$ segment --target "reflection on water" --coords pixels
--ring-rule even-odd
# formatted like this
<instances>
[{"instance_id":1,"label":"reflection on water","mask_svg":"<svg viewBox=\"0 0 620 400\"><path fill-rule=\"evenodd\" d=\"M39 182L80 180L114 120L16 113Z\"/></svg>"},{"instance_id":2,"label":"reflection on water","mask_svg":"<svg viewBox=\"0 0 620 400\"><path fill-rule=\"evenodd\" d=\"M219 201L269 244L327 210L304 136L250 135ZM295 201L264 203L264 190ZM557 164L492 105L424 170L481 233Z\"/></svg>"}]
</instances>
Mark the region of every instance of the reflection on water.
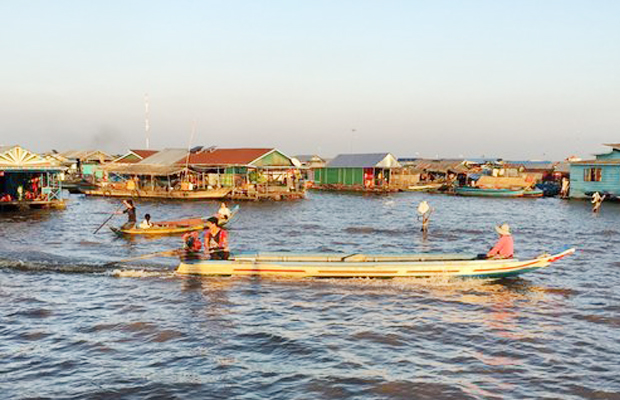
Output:
<instances>
[{"instance_id":1,"label":"reflection on water","mask_svg":"<svg viewBox=\"0 0 620 400\"><path fill-rule=\"evenodd\" d=\"M174 275L175 259L148 259L107 267L107 262L179 247L179 237L121 239L104 229L95 235L91 234L118 205L118 201L73 196L67 210L0 215L0 383L5 398L277 398L296 399L455 398L613 398L620 395L617 366L620 296L616 289L620 276L615 250L619 242L620 205L606 202L599 216L593 219L588 203L549 199L513 200L474 199L406 193L386 197L312 193L306 201L286 203L244 203L230 230L232 251L427 252L484 252L496 241L493 225L509 221L514 231L517 254L523 258L575 245L578 253L540 272L506 280L410 279L306 279L238 277L182 277ZM138 218L147 212L167 220L208 214L217 210L217 202L138 202ZM435 209L427 238L422 236L415 207L424 199ZM124 218L115 216L111 224L120 225Z\"/></svg>"}]
</instances>

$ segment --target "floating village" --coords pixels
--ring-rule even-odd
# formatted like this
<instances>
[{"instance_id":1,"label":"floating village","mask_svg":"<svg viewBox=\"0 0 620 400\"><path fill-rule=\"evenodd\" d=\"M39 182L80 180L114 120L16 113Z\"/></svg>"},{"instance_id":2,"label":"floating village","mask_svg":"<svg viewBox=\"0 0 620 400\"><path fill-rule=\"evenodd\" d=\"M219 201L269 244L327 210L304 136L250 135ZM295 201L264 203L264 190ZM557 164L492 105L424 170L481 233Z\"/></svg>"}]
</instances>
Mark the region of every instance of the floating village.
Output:
<instances>
[{"instance_id":1,"label":"floating village","mask_svg":"<svg viewBox=\"0 0 620 400\"><path fill-rule=\"evenodd\" d=\"M222 148L197 146L191 149L129 150L123 155L113 155L100 150L76 150L38 154L16 145L0 147L0 210L32 208L64 208L66 204L62 194L63 190L93 196L139 199L263 201L299 200L304 198L307 190L351 191L379 194L406 191L423 191L462 196L513 197L533 198L545 196L558 196L569 199L589 199L596 193L613 200L620 195L620 144L607 144L611 151L587 160L569 158L563 161L511 161L499 159L448 159L398 158L391 153L341 154L329 160L318 155L289 156L275 148Z\"/></svg>"}]
</instances>

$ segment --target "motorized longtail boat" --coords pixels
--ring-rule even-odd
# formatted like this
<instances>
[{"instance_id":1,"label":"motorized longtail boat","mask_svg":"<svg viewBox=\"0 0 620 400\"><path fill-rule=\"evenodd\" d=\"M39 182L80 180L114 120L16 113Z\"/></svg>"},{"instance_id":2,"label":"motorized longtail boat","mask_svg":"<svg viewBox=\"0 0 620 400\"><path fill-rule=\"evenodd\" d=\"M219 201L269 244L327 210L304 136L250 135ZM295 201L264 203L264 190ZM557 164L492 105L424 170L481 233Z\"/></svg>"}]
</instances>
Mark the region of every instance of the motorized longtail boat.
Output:
<instances>
[{"instance_id":1,"label":"motorized longtail boat","mask_svg":"<svg viewBox=\"0 0 620 400\"><path fill-rule=\"evenodd\" d=\"M113 232L119 235L170 235L202 230L206 229L206 218L190 218L188 219L184 219L172 221L166 221L154 222L152 227L144 229L137 227L127 229L111 227L110 228ZM240 206L236 205L231 210L231 215L229 219L221 223L221 226L225 226L233 220Z\"/></svg>"},{"instance_id":2,"label":"motorized longtail boat","mask_svg":"<svg viewBox=\"0 0 620 400\"><path fill-rule=\"evenodd\" d=\"M480 188L476 187L455 187L455 195L466 196L471 196L494 197L520 197L524 195L524 189L519 189L515 190L511 189Z\"/></svg>"},{"instance_id":3,"label":"motorized longtail boat","mask_svg":"<svg viewBox=\"0 0 620 400\"><path fill-rule=\"evenodd\" d=\"M574 247L554 255L545 254L529 260L507 259L477 259L475 255L461 254L399 254L385 255L363 254L312 254L268 253L238 254L228 260L190 260L182 261L175 271L180 274L201 275L234 275L335 278L354 277L380 277L384 278L403 277L426 277L441 276L467 278L498 278L514 276L549 266L553 262L575 252Z\"/></svg>"}]
</instances>

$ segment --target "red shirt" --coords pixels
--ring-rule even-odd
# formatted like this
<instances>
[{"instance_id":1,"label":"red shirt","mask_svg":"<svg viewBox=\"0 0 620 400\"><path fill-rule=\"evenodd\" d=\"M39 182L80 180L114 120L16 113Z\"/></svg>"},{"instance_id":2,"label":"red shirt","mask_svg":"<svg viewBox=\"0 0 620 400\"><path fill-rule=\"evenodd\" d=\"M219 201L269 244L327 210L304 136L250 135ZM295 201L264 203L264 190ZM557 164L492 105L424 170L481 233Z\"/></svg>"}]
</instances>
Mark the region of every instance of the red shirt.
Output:
<instances>
[{"instance_id":1,"label":"red shirt","mask_svg":"<svg viewBox=\"0 0 620 400\"><path fill-rule=\"evenodd\" d=\"M218 250L226 250L227 252L228 246L228 236L225 230L220 228L218 232L213 236L209 230L206 231L205 236L204 245L205 243L205 250L209 251Z\"/></svg>"},{"instance_id":2,"label":"red shirt","mask_svg":"<svg viewBox=\"0 0 620 400\"><path fill-rule=\"evenodd\" d=\"M514 244L513 239L511 235L502 235L495 246L487 253L487 257L492 257L497 256L494 258L512 258L514 251Z\"/></svg>"}]
</instances>

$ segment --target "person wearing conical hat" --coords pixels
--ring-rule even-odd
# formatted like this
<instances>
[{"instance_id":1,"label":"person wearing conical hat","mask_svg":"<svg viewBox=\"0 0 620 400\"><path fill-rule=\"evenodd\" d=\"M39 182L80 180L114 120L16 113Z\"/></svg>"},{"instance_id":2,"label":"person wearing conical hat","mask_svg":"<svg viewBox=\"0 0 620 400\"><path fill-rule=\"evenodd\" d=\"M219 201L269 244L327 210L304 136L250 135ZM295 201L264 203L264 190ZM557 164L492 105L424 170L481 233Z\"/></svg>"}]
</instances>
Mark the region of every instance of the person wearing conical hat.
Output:
<instances>
[{"instance_id":1,"label":"person wearing conical hat","mask_svg":"<svg viewBox=\"0 0 620 400\"><path fill-rule=\"evenodd\" d=\"M509 225L505 223L495 227L496 232L501 236L498 241L495 245L486 255L487 258L500 259L506 259L513 258L514 250L514 244Z\"/></svg>"},{"instance_id":2,"label":"person wearing conical hat","mask_svg":"<svg viewBox=\"0 0 620 400\"><path fill-rule=\"evenodd\" d=\"M422 219L422 226L421 231L425 233L425 235L428 231L428 228L430 220L430 216L432 212L432 210L429 205L427 201L423 201L419 203L417 210L419 215Z\"/></svg>"}]
</instances>

